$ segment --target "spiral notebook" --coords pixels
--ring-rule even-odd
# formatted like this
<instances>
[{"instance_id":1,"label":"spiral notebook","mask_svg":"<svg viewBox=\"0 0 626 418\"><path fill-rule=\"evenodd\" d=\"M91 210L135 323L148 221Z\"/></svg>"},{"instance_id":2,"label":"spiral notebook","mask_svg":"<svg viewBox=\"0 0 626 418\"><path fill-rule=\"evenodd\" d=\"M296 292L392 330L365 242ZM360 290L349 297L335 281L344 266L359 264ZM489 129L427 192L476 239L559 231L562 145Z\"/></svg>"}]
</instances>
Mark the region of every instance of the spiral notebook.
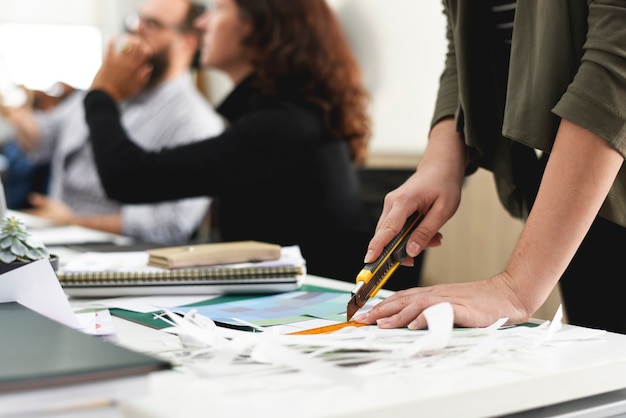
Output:
<instances>
[{"instance_id":1,"label":"spiral notebook","mask_svg":"<svg viewBox=\"0 0 626 418\"><path fill-rule=\"evenodd\" d=\"M211 294L253 294L278 293L298 289L300 279L306 274L306 265L298 246L281 247L280 258L275 260L175 269L152 266L148 264L149 256L147 251L129 252L86 252L72 259L56 273L65 294L76 297L105 297L150 295Z\"/></svg>"}]
</instances>

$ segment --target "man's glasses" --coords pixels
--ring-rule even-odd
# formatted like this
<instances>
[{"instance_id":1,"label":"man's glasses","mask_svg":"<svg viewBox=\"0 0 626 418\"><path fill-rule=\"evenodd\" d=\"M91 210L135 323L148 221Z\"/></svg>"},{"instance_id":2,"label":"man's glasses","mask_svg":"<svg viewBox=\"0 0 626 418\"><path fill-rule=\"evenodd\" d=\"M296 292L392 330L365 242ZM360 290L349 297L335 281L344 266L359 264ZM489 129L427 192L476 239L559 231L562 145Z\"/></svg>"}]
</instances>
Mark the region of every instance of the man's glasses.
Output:
<instances>
[{"instance_id":1,"label":"man's glasses","mask_svg":"<svg viewBox=\"0 0 626 418\"><path fill-rule=\"evenodd\" d=\"M128 32L136 32L141 24L144 26L146 30L155 32L159 31L170 30L180 32L184 32L190 29L182 25L169 25L150 17L142 16L138 13L134 12L127 16L124 22L124 29Z\"/></svg>"}]
</instances>

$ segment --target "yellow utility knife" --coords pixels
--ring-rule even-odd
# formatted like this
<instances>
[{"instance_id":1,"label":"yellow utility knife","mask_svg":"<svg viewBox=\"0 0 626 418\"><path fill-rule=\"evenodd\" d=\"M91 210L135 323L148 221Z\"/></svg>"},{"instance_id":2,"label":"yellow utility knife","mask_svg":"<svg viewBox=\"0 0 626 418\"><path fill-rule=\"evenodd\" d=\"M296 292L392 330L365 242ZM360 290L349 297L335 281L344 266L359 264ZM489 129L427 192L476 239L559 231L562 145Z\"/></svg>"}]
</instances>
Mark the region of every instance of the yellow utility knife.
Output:
<instances>
[{"instance_id":1,"label":"yellow utility knife","mask_svg":"<svg viewBox=\"0 0 626 418\"><path fill-rule=\"evenodd\" d=\"M423 214L416 212L409 217L403 228L393 240L386 245L378 259L371 263L366 264L356 277L356 286L351 294L352 296L347 305L347 321L349 321L359 309L363 307L370 298L374 297L401 263L406 256L406 244L410 235L423 219Z\"/></svg>"}]
</instances>

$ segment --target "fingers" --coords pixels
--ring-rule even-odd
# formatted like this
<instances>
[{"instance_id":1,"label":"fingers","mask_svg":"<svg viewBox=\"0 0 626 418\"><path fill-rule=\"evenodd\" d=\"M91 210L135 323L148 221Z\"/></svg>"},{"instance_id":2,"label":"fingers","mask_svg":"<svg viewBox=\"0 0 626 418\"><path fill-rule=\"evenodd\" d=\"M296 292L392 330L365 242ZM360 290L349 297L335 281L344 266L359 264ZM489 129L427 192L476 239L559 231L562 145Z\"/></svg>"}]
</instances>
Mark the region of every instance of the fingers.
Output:
<instances>
[{"instance_id":1,"label":"fingers","mask_svg":"<svg viewBox=\"0 0 626 418\"><path fill-rule=\"evenodd\" d=\"M413 207L405 205L395 204L393 203L389 205L386 204L384 209L378 222L375 233L368 246L364 261L366 263L371 263L380 255L384 247L401 231L407 220L415 211Z\"/></svg>"},{"instance_id":2,"label":"fingers","mask_svg":"<svg viewBox=\"0 0 626 418\"><path fill-rule=\"evenodd\" d=\"M114 37L110 37L107 44L107 49L105 55L108 57L114 55L116 46L116 40Z\"/></svg>"},{"instance_id":3,"label":"fingers","mask_svg":"<svg viewBox=\"0 0 626 418\"><path fill-rule=\"evenodd\" d=\"M425 328L427 324L425 318L422 314L424 309L428 307L428 303L416 303L415 296L421 292L417 288L397 292L393 295L378 304L368 312L357 316L354 320L361 323L370 324L376 323L380 328L403 328L408 326L411 329L420 329Z\"/></svg>"},{"instance_id":4,"label":"fingers","mask_svg":"<svg viewBox=\"0 0 626 418\"><path fill-rule=\"evenodd\" d=\"M139 62L143 62L147 61L152 54L152 50L150 46L144 41L140 38L136 36L129 35L125 40L120 50L120 54L133 57Z\"/></svg>"},{"instance_id":5,"label":"fingers","mask_svg":"<svg viewBox=\"0 0 626 418\"><path fill-rule=\"evenodd\" d=\"M130 36L126 38L119 48L113 37L109 41L105 58L91 85L90 89L94 90L98 89L107 92L115 101L120 101L137 94L147 83L153 68L147 63L151 54L151 49L148 44L137 37Z\"/></svg>"},{"instance_id":6,"label":"fingers","mask_svg":"<svg viewBox=\"0 0 626 418\"><path fill-rule=\"evenodd\" d=\"M427 248L433 239L436 238L439 229L442 225L437 222L434 213L428 212L417 227L410 236L406 246L406 252L408 257L416 257L423 249Z\"/></svg>"},{"instance_id":7,"label":"fingers","mask_svg":"<svg viewBox=\"0 0 626 418\"><path fill-rule=\"evenodd\" d=\"M127 54L133 51L134 46L130 43L125 43L120 50L121 53Z\"/></svg>"}]
</instances>

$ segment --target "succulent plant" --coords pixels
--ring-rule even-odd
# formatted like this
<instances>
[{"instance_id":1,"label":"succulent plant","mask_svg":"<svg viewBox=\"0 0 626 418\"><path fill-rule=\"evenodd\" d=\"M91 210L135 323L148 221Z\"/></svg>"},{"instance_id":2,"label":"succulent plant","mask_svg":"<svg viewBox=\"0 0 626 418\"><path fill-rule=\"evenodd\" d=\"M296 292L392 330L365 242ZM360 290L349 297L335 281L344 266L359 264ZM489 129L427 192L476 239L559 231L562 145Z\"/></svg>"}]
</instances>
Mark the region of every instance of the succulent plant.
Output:
<instances>
[{"instance_id":1,"label":"succulent plant","mask_svg":"<svg viewBox=\"0 0 626 418\"><path fill-rule=\"evenodd\" d=\"M48 251L43 244L32 238L24 223L16 217L10 216L0 222L0 262L7 264L17 261L20 262L29 262L49 257Z\"/></svg>"}]
</instances>

